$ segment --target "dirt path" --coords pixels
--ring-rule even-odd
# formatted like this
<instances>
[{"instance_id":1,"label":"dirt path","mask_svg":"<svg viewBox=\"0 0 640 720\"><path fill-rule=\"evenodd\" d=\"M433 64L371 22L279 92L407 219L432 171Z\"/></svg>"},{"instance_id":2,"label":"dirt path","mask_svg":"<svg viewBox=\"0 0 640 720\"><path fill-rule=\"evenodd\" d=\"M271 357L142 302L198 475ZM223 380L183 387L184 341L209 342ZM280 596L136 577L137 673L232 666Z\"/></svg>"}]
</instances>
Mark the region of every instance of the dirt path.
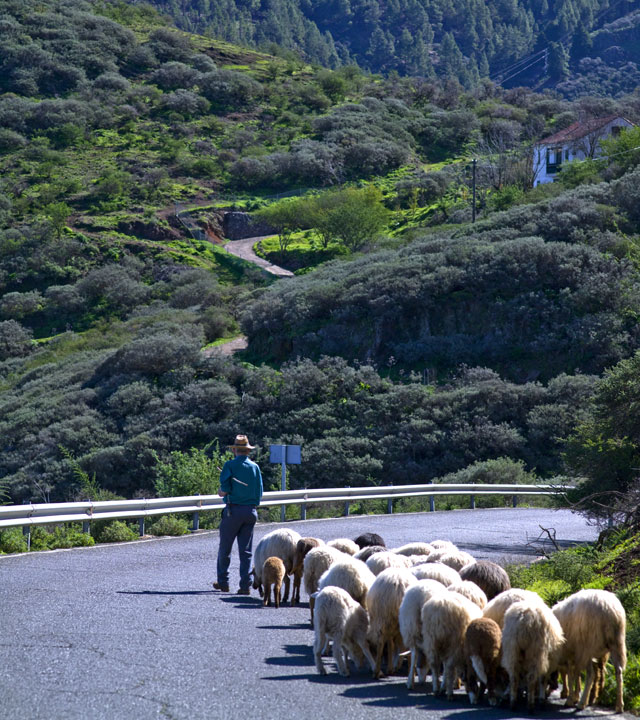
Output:
<instances>
[{"instance_id":1,"label":"dirt path","mask_svg":"<svg viewBox=\"0 0 640 720\"><path fill-rule=\"evenodd\" d=\"M237 351L245 349L248 345L246 336L239 336L227 342L210 347L204 348L202 352L206 357L218 356L227 357L232 355Z\"/></svg>"},{"instance_id":2,"label":"dirt path","mask_svg":"<svg viewBox=\"0 0 640 720\"><path fill-rule=\"evenodd\" d=\"M258 236L232 241L228 241L224 246L227 251L236 256L253 263L263 268L268 272L279 277L289 277L294 276L292 272L281 267L270 263L266 260L256 255L253 250L254 245L261 240L271 236Z\"/></svg>"}]
</instances>

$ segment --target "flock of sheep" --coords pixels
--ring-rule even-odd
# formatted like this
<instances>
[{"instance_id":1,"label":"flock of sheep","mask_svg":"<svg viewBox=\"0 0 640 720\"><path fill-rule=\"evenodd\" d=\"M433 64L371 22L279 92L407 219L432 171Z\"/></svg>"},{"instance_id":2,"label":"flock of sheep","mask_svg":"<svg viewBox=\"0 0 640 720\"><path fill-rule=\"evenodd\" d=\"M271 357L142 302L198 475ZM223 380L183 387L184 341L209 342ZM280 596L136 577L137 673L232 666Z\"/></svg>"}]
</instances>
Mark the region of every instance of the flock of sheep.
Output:
<instances>
[{"instance_id":1,"label":"flock of sheep","mask_svg":"<svg viewBox=\"0 0 640 720\"><path fill-rule=\"evenodd\" d=\"M508 695L513 710L521 690L525 690L529 712L562 681L562 696L567 698L566 705L581 708L596 701L604 683L605 665L609 659L615 670L617 687L616 712L623 712L623 671L626 665L625 612L615 595L605 590L581 590L550 609L536 592L512 588L506 571L494 562L475 559L446 540L416 542L389 550L380 536L369 532L353 540L341 538L326 542L302 536L290 529L277 529L264 536L256 546L254 557L254 588L260 591L265 606L270 604L272 588L275 607L288 600L291 575L294 579L291 604L299 602L302 580L310 600L311 620L315 633L313 650L318 673L327 674L322 657L331 643L333 656L341 675L349 676L349 658L358 666L367 661L375 678L382 676L383 655L386 647L386 673L397 673L404 658L409 658L407 688L413 688L416 676L423 683L430 672L434 693L445 693L449 700L462 680L471 703L476 705L486 690L492 706ZM582 673L587 676L581 693Z\"/></svg>"}]
</instances>

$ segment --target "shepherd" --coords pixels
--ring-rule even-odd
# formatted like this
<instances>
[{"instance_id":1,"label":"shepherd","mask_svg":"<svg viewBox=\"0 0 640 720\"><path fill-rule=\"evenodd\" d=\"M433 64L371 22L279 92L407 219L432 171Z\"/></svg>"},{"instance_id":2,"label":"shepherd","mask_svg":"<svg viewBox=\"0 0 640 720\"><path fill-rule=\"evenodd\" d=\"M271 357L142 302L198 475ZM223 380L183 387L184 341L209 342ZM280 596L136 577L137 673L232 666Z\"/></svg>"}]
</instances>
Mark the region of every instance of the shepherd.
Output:
<instances>
[{"instance_id":1,"label":"shepherd","mask_svg":"<svg viewBox=\"0 0 640 720\"><path fill-rule=\"evenodd\" d=\"M214 589L224 592L229 592L229 567L233 543L237 539L240 567L240 586L236 594L250 596L253 531L257 518L257 508L260 504L263 492L262 476L259 466L248 457L255 446L250 445L247 435L237 435L233 444L229 446L234 455L233 459L226 462L221 470L219 495L224 498L226 503L219 528L219 547L217 561L217 581L213 583Z\"/></svg>"}]
</instances>

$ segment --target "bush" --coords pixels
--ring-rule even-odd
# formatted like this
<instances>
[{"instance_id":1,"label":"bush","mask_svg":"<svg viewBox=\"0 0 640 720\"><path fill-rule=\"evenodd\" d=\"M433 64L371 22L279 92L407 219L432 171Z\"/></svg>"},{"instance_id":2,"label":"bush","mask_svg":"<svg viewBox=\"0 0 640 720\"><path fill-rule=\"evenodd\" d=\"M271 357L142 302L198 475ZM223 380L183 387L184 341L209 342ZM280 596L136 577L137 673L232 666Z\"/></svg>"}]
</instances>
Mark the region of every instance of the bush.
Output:
<instances>
[{"instance_id":1,"label":"bush","mask_svg":"<svg viewBox=\"0 0 640 720\"><path fill-rule=\"evenodd\" d=\"M101 528L95 540L100 543L126 542L138 539L139 535L137 531L123 521L118 520L110 521Z\"/></svg>"},{"instance_id":2,"label":"bush","mask_svg":"<svg viewBox=\"0 0 640 720\"><path fill-rule=\"evenodd\" d=\"M0 532L0 552L5 553L18 553L27 552L27 540L22 531L22 528L14 527L1 531Z\"/></svg>"},{"instance_id":3,"label":"bush","mask_svg":"<svg viewBox=\"0 0 640 720\"><path fill-rule=\"evenodd\" d=\"M148 530L148 533L155 536L180 536L189 533L189 525L187 519L173 515L165 515L154 521Z\"/></svg>"}]
</instances>

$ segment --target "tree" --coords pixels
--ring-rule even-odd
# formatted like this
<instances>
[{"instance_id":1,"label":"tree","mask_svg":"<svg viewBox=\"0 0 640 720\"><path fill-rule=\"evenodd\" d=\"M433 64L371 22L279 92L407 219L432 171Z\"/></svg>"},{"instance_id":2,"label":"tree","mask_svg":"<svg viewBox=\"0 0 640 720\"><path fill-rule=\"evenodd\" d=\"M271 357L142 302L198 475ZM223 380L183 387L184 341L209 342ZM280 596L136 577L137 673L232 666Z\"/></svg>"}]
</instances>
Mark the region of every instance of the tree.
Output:
<instances>
[{"instance_id":1,"label":"tree","mask_svg":"<svg viewBox=\"0 0 640 720\"><path fill-rule=\"evenodd\" d=\"M558 81L567 77L569 73L567 54L561 43L553 42L549 44L548 59L548 75L551 80Z\"/></svg>"},{"instance_id":2,"label":"tree","mask_svg":"<svg viewBox=\"0 0 640 720\"><path fill-rule=\"evenodd\" d=\"M320 213L316 221L316 228L321 236L340 239L347 249L353 252L363 247L366 242L373 239L387 224L389 217L389 211L382 205L382 194L377 188L370 186L363 189L349 188L337 192L335 197L330 198L332 206L324 214Z\"/></svg>"},{"instance_id":3,"label":"tree","mask_svg":"<svg viewBox=\"0 0 640 720\"><path fill-rule=\"evenodd\" d=\"M260 209L253 214L256 218L272 227L278 234L279 247L281 252L286 251L290 244L292 234L297 230L301 229L301 200L297 199L286 199Z\"/></svg>"},{"instance_id":4,"label":"tree","mask_svg":"<svg viewBox=\"0 0 640 720\"><path fill-rule=\"evenodd\" d=\"M54 202L45 206L44 213L49 220L54 231L59 239L72 211L72 208L64 202Z\"/></svg>"}]
</instances>

